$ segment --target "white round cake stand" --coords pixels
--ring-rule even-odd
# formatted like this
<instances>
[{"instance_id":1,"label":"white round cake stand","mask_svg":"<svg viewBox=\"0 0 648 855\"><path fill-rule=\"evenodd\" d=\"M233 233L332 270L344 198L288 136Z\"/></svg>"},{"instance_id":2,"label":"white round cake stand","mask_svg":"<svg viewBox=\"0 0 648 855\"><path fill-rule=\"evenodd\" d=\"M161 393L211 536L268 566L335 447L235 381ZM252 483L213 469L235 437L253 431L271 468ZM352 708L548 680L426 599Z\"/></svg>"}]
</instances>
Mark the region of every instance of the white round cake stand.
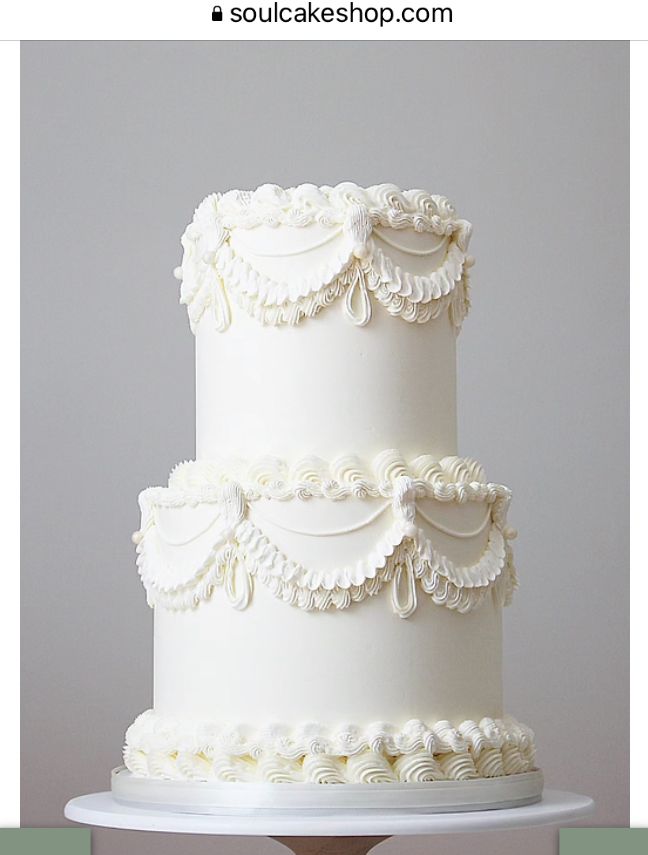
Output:
<instances>
[{"instance_id":1,"label":"white round cake stand","mask_svg":"<svg viewBox=\"0 0 648 855\"><path fill-rule=\"evenodd\" d=\"M594 801L589 797L562 791L545 789L541 801L527 806L467 812L426 814L390 812L352 815L302 811L276 816L221 816L170 812L153 809L142 809L117 803L109 791L76 797L67 803L64 813L69 820L88 825L134 830L213 835L266 836L276 840L298 855L363 855L390 836L479 832L547 825L565 825L590 815L594 812Z\"/></svg>"}]
</instances>

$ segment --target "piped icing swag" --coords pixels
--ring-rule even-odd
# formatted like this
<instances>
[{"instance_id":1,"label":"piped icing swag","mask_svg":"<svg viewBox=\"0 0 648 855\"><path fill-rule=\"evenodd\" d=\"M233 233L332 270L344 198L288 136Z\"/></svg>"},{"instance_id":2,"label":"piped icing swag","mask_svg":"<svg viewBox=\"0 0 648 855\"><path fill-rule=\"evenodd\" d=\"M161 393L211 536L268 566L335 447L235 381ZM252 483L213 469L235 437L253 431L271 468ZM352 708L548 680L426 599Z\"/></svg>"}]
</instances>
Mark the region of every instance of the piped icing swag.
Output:
<instances>
[{"instance_id":1,"label":"piped icing swag","mask_svg":"<svg viewBox=\"0 0 648 855\"><path fill-rule=\"evenodd\" d=\"M516 534L505 522L511 494L507 487L483 481L483 469L474 461L450 456L438 461L424 454L407 463L396 450L385 450L368 467L352 454L328 463L311 457L298 462L292 467L272 457L250 462L183 463L172 472L169 488L150 488L139 495L143 524L133 537L137 547L139 572L150 604L175 611L195 608L222 589L233 608L244 609L250 604L255 584L264 584L277 598L305 610L345 609L389 587L391 608L401 618L409 618L417 608L419 596L429 596L434 603L465 614L480 606L490 594L500 606L509 603L517 583L510 542ZM263 517L254 516L255 503L262 499L306 501L321 497L332 501L385 500L377 508L372 504L363 523L319 536L343 536L384 516L386 521L369 554L352 564L320 570L308 568L284 554L264 531ZM426 498L459 506L475 502L485 509L476 530L454 530L430 516L418 503ZM428 533L430 527L454 538L472 538L488 530L486 544L479 558L470 566L461 566L439 551ZM187 508L194 509L190 528L182 519Z\"/></svg>"},{"instance_id":2,"label":"piped icing swag","mask_svg":"<svg viewBox=\"0 0 648 855\"><path fill-rule=\"evenodd\" d=\"M183 259L175 274L182 281L180 302L187 306L192 331L207 316L218 331L225 331L232 321L231 300L262 323L271 325L298 324L340 299L344 313L351 322L361 327L370 322L376 303L392 315L410 322L425 323L448 311L454 327L458 331L469 308L469 269L474 261L467 255L472 225L457 216L447 198L417 190L402 191L389 183L363 188L348 182L333 187L304 184L287 190L269 183L252 192L235 190L224 194L211 194L200 204L182 237ZM296 242L295 248L272 254L276 258L304 257L308 272L286 281L265 274L254 264L260 253L236 238L259 228L282 226L300 229L318 225L325 235L309 247ZM430 237L422 246L413 247L398 239L399 231L405 230ZM411 264L396 263L393 250L401 257L413 259ZM307 261L316 249L316 261Z\"/></svg>"}]
</instances>

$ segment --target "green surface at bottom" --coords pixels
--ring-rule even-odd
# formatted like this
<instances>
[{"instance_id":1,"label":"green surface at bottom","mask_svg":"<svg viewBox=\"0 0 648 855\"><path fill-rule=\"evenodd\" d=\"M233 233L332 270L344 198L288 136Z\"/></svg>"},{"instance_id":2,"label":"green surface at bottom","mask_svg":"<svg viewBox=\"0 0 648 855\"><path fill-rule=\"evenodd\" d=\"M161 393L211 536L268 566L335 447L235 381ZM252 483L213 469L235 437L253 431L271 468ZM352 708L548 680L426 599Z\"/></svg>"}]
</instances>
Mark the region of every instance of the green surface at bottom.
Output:
<instances>
[{"instance_id":1,"label":"green surface at bottom","mask_svg":"<svg viewBox=\"0 0 648 855\"><path fill-rule=\"evenodd\" d=\"M648 855L648 828L571 828L560 830L560 855Z\"/></svg>"},{"instance_id":2,"label":"green surface at bottom","mask_svg":"<svg viewBox=\"0 0 648 855\"><path fill-rule=\"evenodd\" d=\"M90 855L91 849L91 829L63 828L0 828L0 855Z\"/></svg>"}]
</instances>

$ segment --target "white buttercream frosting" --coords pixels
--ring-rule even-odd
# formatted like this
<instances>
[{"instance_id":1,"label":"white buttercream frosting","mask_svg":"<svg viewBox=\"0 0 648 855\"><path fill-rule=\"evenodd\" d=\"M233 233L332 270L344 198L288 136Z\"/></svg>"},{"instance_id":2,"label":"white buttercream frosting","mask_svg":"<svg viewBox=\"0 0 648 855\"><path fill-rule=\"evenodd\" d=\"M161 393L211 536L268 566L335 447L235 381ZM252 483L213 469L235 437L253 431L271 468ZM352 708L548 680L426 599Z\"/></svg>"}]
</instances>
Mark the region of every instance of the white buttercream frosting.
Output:
<instances>
[{"instance_id":1,"label":"white buttercream frosting","mask_svg":"<svg viewBox=\"0 0 648 855\"><path fill-rule=\"evenodd\" d=\"M314 315L344 295L343 308L350 321L361 327L370 321L375 302L392 314L411 322L425 323L448 310L457 330L469 308L468 285L470 223L457 217L448 199L418 190L403 191L389 183L363 189L349 182L334 187L307 185L287 189L265 184L254 192L240 191L209 195L198 207L182 238L183 260L176 272L181 281L181 302L187 305L193 331L207 313L220 332L231 324L230 298L264 324L294 324ZM281 259L281 273L272 272L272 262ZM272 231L282 228L282 241L278 242Z\"/></svg>"},{"instance_id":2,"label":"white buttercream frosting","mask_svg":"<svg viewBox=\"0 0 648 855\"><path fill-rule=\"evenodd\" d=\"M140 715L127 731L124 755L126 765L135 775L182 780L249 782L371 783L458 780L522 773L535 768L534 732L511 717L465 721L458 726L442 720L431 725L412 719L401 727L379 721L363 727L351 724L329 727L308 721L294 726L271 724L262 729L181 719L148 710Z\"/></svg>"},{"instance_id":3,"label":"white buttercream frosting","mask_svg":"<svg viewBox=\"0 0 648 855\"><path fill-rule=\"evenodd\" d=\"M210 195L200 204L183 235L180 295L196 337L196 458L173 469L167 487L151 487L140 494L141 526L134 536L138 568L150 605L155 608L154 707L137 718L127 732L124 759L135 776L183 781L343 784L428 783L514 776L535 769L533 732L503 713L501 662L502 612L517 585L507 515L511 497L508 487L489 481L477 461L456 456L456 335L469 308L470 226L444 197L385 184L364 188L346 182L335 187L264 185L256 190Z\"/></svg>"},{"instance_id":4,"label":"white buttercream frosting","mask_svg":"<svg viewBox=\"0 0 648 855\"><path fill-rule=\"evenodd\" d=\"M278 598L306 610L342 609L374 595L390 584L392 610L403 619L415 612L420 591L431 597L435 603L463 613L476 609L491 592L501 604L507 604L517 583L509 541L515 534L505 523L511 492L504 486L472 479L484 476L477 462L448 457L438 462L423 454L408 463L393 449L379 454L369 467L353 454L328 463L309 457L291 467L273 457L250 463L238 462L183 463L171 473L169 488L149 488L140 495L142 526L133 538L137 545L139 571L151 604L174 610L190 609L211 598L216 588L224 588L232 606L245 609L251 599L255 580L267 586ZM352 563L311 569L283 553L266 532L263 514L250 519L249 508L259 501L299 502L314 498L370 504L369 512L358 522L326 530L305 530L296 523L279 525L295 537L342 538L367 527L386 514L392 519L379 530L370 553ZM460 564L438 550L423 523L448 537L471 539L486 533L485 546L472 564ZM483 504L484 509L477 526L464 529L440 521L418 505L428 499L447 505ZM288 520L294 518L299 508L288 509ZM378 496L390 500L375 507Z\"/></svg>"},{"instance_id":5,"label":"white buttercream frosting","mask_svg":"<svg viewBox=\"0 0 648 855\"><path fill-rule=\"evenodd\" d=\"M208 197L220 216L226 228L252 228L262 225L303 227L314 223L327 226L342 225L357 208L367 212L369 222L395 229L411 227L418 231L444 235L452 234L463 222L457 220L455 209L444 196L430 194L423 190L401 190L394 184L383 184L363 188L352 182L343 182L334 187L305 184L285 189L273 184L265 184L253 191L233 190L223 194L214 194Z\"/></svg>"},{"instance_id":6,"label":"white buttercream frosting","mask_svg":"<svg viewBox=\"0 0 648 855\"><path fill-rule=\"evenodd\" d=\"M355 454L342 455L328 462L311 454L292 463L277 457L266 456L251 460L229 458L182 462L174 468L169 478L170 489L193 493L211 488L219 488L232 481L239 482L249 502L261 497L277 499L322 497L335 500L353 496L359 499L378 496L392 498L394 481L401 477L407 477L413 480L417 489L441 501L466 501L479 495L483 501L495 485L487 485L483 467L475 460L453 456L444 457L440 460L431 455L421 454L407 461L397 449L388 449L379 453L370 463Z\"/></svg>"}]
</instances>

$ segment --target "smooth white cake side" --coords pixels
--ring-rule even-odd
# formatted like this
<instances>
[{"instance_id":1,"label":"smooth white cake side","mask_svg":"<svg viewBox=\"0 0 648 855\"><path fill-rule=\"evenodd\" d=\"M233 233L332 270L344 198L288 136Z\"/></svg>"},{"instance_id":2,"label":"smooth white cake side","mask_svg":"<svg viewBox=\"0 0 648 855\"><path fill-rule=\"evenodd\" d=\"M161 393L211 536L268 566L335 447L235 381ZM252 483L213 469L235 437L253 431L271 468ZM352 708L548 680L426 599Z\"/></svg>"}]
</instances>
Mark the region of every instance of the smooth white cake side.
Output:
<instances>
[{"instance_id":1,"label":"smooth white cake side","mask_svg":"<svg viewBox=\"0 0 648 855\"><path fill-rule=\"evenodd\" d=\"M264 326L233 304L231 328L221 334L208 321L199 326L196 336L196 458L205 459L231 456L253 458L271 454L292 462L310 453L328 459L345 452L358 451L368 460L384 449L395 447L410 457L425 451L439 458L456 453L456 334L447 313L426 324L407 324L379 311L365 327L356 327L344 316L341 305L334 305L298 326ZM421 376L421 366L425 366L425 382Z\"/></svg>"},{"instance_id":2,"label":"smooth white cake side","mask_svg":"<svg viewBox=\"0 0 648 855\"><path fill-rule=\"evenodd\" d=\"M501 653L501 612L492 601L465 617L423 600L413 618L406 621L395 619L381 598L373 598L356 611L334 611L318 616L286 606L261 587L256 593L252 616L233 610L223 597L215 597L195 613L157 609L155 617L155 678L154 707L160 714L223 725L240 723L260 731L271 722L295 726L314 721L332 729L344 721L364 727L378 720L401 726L410 718L430 722L503 717L500 657ZM205 652L196 653L196 637L200 638ZM461 668L449 669L447 661L461 662ZM256 639L250 639L249 622L253 621ZM320 622L313 630L314 617Z\"/></svg>"},{"instance_id":3,"label":"smooth white cake side","mask_svg":"<svg viewBox=\"0 0 648 855\"><path fill-rule=\"evenodd\" d=\"M141 495L142 525L136 536L139 570L155 613L155 708L139 717L127 733L125 762L134 775L212 781L362 783L462 780L518 774L535 768L533 733L503 713L501 675L501 606L508 603L516 584L506 515L510 498L507 488L488 482L477 463L456 456L455 338L468 307L469 227L443 198L383 185L365 189L346 183L335 188L306 186L287 190L267 185L254 192L208 196L183 236L182 294L196 338L196 463L181 464L172 474L168 488L152 488Z\"/></svg>"}]
</instances>

